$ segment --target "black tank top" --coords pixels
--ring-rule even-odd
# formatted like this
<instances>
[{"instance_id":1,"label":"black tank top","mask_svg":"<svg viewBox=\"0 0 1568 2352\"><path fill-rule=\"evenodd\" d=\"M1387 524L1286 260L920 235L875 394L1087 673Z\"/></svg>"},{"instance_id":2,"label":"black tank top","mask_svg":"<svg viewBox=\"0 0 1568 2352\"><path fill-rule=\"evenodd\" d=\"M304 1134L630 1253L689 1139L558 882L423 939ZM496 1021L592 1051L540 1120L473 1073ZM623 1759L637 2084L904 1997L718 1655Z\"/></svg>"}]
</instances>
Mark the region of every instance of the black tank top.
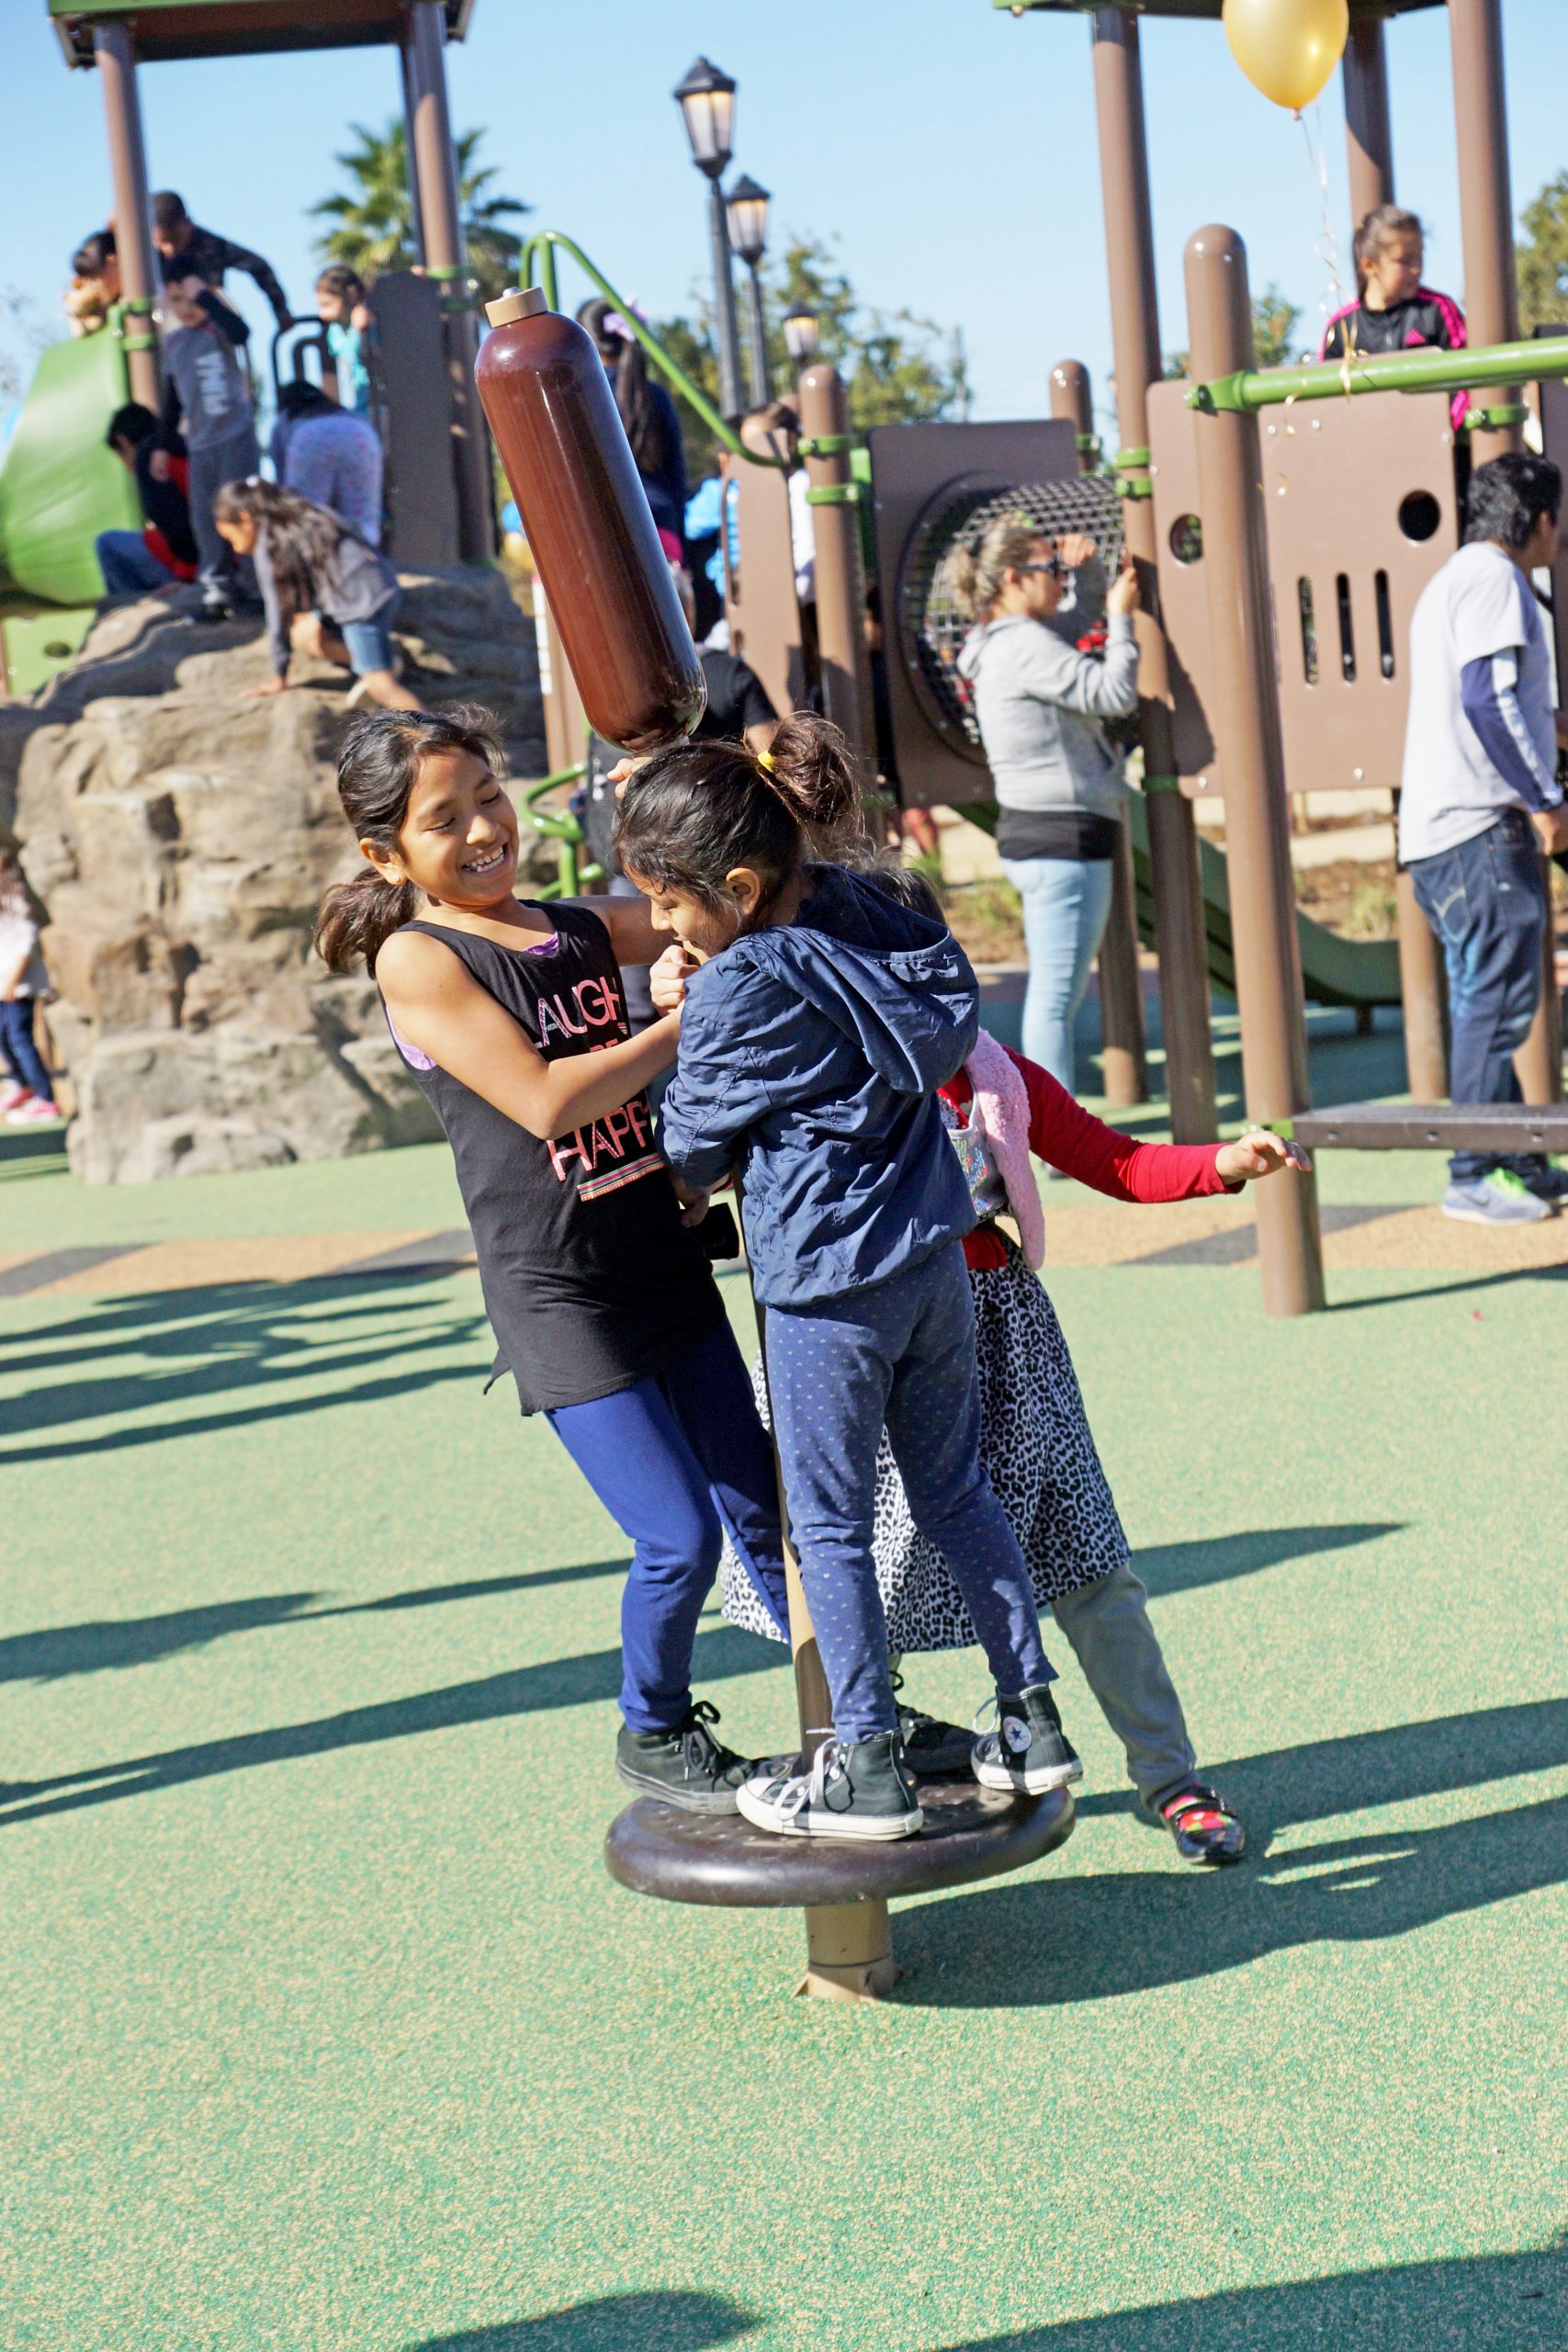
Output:
<instances>
[{"instance_id":1,"label":"black tank top","mask_svg":"<svg viewBox=\"0 0 1568 2352\"><path fill-rule=\"evenodd\" d=\"M401 1039L393 1039L441 1120L455 1154L459 1186L473 1234L486 1306L498 1343L496 1369L512 1371L525 1414L588 1402L657 1374L721 1320L724 1308L706 1258L694 1233L682 1225L667 1168L657 1149L646 1093L562 1138L541 1141ZM418 920L404 927L437 938L457 956L477 982L514 1017L546 1061L585 1054L627 1037L622 976L603 922L580 908L552 909L557 932L532 947L507 948L489 939Z\"/></svg>"}]
</instances>

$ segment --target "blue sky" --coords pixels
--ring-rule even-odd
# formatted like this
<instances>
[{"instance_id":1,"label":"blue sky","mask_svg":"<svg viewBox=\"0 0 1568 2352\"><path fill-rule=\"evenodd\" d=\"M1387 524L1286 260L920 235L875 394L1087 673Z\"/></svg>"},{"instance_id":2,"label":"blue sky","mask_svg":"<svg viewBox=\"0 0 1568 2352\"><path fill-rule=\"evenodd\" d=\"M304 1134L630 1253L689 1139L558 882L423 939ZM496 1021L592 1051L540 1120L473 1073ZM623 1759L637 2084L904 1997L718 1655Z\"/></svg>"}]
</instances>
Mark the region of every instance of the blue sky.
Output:
<instances>
[{"instance_id":1,"label":"blue sky","mask_svg":"<svg viewBox=\"0 0 1568 2352\"><path fill-rule=\"evenodd\" d=\"M695 53L705 51L739 80L737 162L775 193L774 225L831 238L862 294L887 307L908 305L964 331L979 417L1040 414L1050 364L1066 355L1086 360L1102 393L1110 351L1086 19L1000 13L981 0L477 0L468 41L448 52L457 125L483 125L501 186L535 205L534 221L572 232L616 284L655 314L682 306L705 261L703 191L669 93ZM145 68L141 82L153 185L177 187L195 217L266 252L298 305L306 303L314 267L309 205L334 185L333 156L352 120L380 125L399 104L389 51ZM1164 341L1185 345L1180 254L1189 232L1209 219L1232 222L1247 240L1255 288L1272 280L1314 316L1326 280L1315 251L1322 212L1301 129L1246 84L1214 25L1145 24L1143 33ZM40 0L4 0L6 69L0 96L0 288L15 287L52 317L73 245L106 216L110 191L96 74L66 71ZM1389 26L1398 192L1430 222L1429 277L1462 293L1446 11L1434 6ZM1562 112L1563 0L1504 0L1515 207L1568 163ZM1336 80L1320 105L1334 230L1348 243L1342 117ZM242 281L241 299L259 325L267 316Z\"/></svg>"}]
</instances>

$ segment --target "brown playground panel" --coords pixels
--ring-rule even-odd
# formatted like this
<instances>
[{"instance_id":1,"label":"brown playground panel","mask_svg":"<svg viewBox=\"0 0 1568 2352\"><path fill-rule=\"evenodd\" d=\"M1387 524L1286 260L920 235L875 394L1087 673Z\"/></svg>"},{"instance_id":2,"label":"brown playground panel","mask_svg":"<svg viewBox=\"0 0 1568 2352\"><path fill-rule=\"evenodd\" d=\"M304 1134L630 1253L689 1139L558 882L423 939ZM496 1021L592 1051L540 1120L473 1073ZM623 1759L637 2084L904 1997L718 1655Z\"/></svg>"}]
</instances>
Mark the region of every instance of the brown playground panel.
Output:
<instances>
[{"instance_id":1,"label":"brown playground panel","mask_svg":"<svg viewBox=\"0 0 1568 2352\"><path fill-rule=\"evenodd\" d=\"M806 698L807 679L800 609L795 594L789 492L786 476L775 467L761 467L724 451L718 459L724 519L719 535L725 567L725 600L732 650L748 661L780 714L802 707ZM739 536L739 563L730 563L730 517Z\"/></svg>"}]
</instances>

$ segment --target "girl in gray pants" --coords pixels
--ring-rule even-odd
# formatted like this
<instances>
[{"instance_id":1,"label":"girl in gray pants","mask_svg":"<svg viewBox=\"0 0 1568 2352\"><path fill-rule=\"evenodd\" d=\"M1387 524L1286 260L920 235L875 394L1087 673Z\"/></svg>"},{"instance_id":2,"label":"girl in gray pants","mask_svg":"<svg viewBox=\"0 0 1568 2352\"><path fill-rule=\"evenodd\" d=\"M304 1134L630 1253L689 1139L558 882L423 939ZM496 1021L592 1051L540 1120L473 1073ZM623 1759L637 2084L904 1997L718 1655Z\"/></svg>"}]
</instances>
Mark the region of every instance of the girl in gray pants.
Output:
<instances>
[{"instance_id":1,"label":"girl in gray pants","mask_svg":"<svg viewBox=\"0 0 1568 2352\"><path fill-rule=\"evenodd\" d=\"M1244 1827L1203 1778L1089 1425L1065 1337L1036 1272L1044 1256L1043 1221L1030 1155L1111 1197L1130 1202L1174 1201L1236 1190L1246 1182L1308 1165L1303 1150L1261 1129L1222 1146L1180 1147L1143 1144L1092 1117L1049 1073L982 1034L974 1056L937 1098L969 1182L978 1221L964 1245L974 1295L981 1411L980 1461L1021 1544L1038 1608L1050 1608L1072 1645L1090 1689L1123 1748L1144 1816L1169 1827L1182 1860L1201 1866L1236 1861L1245 1849ZM890 1649L898 1653L967 1646L976 1639L969 1611L940 1550L916 1527L885 1434L878 1463L874 1551ZM910 1769L928 1779L966 1772L973 1735L900 1705L900 1724ZM723 1609L731 1621L777 1639L739 1563L725 1554ZM928 888L908 868L889 878L900 899ZM1003 1215L1017 1223L1017 1243L996 1222Z\"/></svg>"}]
</instances>

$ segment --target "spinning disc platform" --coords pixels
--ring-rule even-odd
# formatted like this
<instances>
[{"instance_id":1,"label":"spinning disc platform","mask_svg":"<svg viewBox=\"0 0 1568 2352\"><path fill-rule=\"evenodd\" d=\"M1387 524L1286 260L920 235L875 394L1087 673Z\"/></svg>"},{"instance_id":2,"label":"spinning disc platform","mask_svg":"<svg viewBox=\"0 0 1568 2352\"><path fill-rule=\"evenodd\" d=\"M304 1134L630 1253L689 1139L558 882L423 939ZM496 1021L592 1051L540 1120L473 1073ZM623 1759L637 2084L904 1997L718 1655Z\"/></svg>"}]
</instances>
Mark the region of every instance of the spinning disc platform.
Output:
<instances>
[{"instance_id":1,"label":"spinning disc platform","mask_svg":"<svg viewBox=\"0 0 1568 2352\"><path fill-rule=\"evenodd\" d=\"M1065 1788L1036 1797L1008 1796L960 1780L919 1784L925 1824L919 1837L884 1843L787 1838L758 1830L739 1815L707 1815L685 1812L647 1798L635 1801L617 1816L606 1836L604 1852L609 1873L627 1889L652 1897L713 1906L809 1908L920 1895L1010 1872L1035 1861L1066 1841L1076 1825L1072 1797Z\"/></svg>"}]
</instances>

